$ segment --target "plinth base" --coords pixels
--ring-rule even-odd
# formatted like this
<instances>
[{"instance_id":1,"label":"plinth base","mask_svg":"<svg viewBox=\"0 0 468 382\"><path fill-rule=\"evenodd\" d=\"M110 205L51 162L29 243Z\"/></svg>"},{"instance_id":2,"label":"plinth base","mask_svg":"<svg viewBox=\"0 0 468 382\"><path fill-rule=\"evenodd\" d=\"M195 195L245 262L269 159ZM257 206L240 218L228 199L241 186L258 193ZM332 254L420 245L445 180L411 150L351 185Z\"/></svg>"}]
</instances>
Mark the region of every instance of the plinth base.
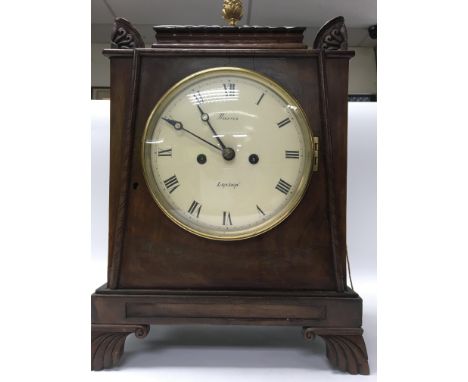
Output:
<instances>
[{"instance_id":1,"label":"plinth base","mask_svg":"<svg viewBox=\"0 0 468 382\"><path fill-rule=\"evenodd\" d=\"M319 291L217 291L141 290L112 290L102 286L92 296L92 343L91 366L92 370L111 368L119 364L124 348L126 337L133 332L139 338L144 338L148 333L151 324L196 324L297 326L303 328L305 339L311 340L317 335L325 340L328 358L332 365L343 371L353 374L369 374L369 369L366 348L362 335L362 300L355 292L349 289L343 293Z\"/></svg>"}]
</instances>

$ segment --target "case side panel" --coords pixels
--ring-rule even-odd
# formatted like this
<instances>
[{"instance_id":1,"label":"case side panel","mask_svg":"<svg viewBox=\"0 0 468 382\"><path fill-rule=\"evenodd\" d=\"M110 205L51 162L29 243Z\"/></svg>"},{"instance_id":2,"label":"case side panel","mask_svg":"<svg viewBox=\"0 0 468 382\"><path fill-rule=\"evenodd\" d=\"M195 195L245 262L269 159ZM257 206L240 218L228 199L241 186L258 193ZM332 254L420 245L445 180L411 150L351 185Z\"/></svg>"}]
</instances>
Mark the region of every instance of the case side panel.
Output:
<instances>
[{"instance_id":1,"label":"case side panel","mask_svg":"<svg viewBox=\"0 0 468 382\"><path fill-rule=\"evenodd\" d=\"M119 211L119 201L122 187L121 182L121 174L123 170L123 165L124 159L122 154L124 150L124 134L126 122L128 118L128 113L131 96L132 62L132 55L122 57L111 57L110 62L110 77L111 91L110 114L110 173L109 196L109 226L108 249L108 285L114 287L116 286L114 281L116 272L115 255L118 251L119 243L116 236L118 236L116 230Z\"/></svg>"},{"instance_id":2,"label":"case side panel","mask_svg":"<svg viewBox=\"0 0 468 382\"><path fill-rule=\"evenodd\" d=\"M346 211L347 189L347 142L348 132L347 128L348 118L348 103L347 99L348 91L348 79L349 61L347 58L341 59L325 59L327 77L328 105L328 120L331 137L331 144L333 152L333 171L334 175L333 182L335 206L337 245L337 271L342 280L342 284L345 288L347 283L346 266L347 247L346 240Z\"/></svg>"}]
</instances>

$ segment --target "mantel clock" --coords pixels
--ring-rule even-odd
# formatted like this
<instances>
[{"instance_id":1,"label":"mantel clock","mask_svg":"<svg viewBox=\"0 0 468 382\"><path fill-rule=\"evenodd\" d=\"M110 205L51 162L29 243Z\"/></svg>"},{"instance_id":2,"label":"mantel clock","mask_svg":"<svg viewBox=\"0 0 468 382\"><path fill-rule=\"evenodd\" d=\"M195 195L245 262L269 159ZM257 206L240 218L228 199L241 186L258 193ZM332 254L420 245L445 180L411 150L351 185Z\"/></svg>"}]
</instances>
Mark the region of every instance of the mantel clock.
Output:
<instances>
[{"instance_id":1,"label":"mantel clock","mask_svg":"<svg viewBox=\"0 0 468 382\"><path fill-rule=\"evenodd\" d=\"M146 336L152 324L201 324L284 325L301 327L307 340L319 336L325 341L329 360L339 369L355 374L369 374L366 350L362 335L362 299L347 286L346 263L346 196L348 63L354 52L347 50L347 36L343 18L338 17L324 24L310 49L303 42L303 27L201 26L156 26L156 42L147 49L135 28L126 19L116 19L111 47L103 52L111 61L111 111L108 274L106 283L92 295L92 370L117 366L123 352L125 339L131 332L141 338Z\"/></svg>"}]
</instances>

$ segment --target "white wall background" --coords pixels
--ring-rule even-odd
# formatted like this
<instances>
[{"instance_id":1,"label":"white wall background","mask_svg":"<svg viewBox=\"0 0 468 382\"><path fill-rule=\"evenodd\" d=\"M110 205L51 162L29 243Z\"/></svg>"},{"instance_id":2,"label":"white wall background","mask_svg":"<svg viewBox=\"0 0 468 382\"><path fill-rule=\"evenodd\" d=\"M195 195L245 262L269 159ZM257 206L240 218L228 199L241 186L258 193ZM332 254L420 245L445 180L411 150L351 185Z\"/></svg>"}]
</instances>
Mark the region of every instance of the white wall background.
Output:
<instances>
[{"instance_id":1,"label":"white wall background","mask_svg":"<svg viewBox=\"0 0 468 382\"><path fill-rule=\"evenodd\" d=\"M109 59L102 54L103 49L110 48L110 44L100 43L91 43L91 86L106 87L110 87L110 66Z\"/></svg>"},{"instance_id":2,"label":"white wall background","mask_svg":"<svg viewBox=\"0 0 468 382\"><path fill-rule=\"evenodd\" d=\"M355 56L350 61L348 94L377 94L377 73L376 58L374 49L369 47L351 47L350 49L355 51Z\"/></svg>"}]
</instances>

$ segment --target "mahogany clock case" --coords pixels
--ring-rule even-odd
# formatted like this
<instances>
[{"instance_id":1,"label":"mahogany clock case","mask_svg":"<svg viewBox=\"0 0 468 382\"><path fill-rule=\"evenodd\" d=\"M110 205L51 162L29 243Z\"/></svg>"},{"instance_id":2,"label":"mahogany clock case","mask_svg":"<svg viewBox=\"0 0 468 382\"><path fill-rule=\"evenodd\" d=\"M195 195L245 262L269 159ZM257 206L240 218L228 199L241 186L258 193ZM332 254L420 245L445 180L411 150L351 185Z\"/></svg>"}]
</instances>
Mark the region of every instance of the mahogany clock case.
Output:
<instances>
[{"instance_id":1,"label":"mahogany clock case","mask_svg":"<svg viewBox=\"0 0 468 382\"><path fill-rule=\"evenodd\" d=\"M132 332L141 337L146 335L152 323L200 323L304 326L306 340L320 334L327 342L327 357L340 369L353 373L368 373L367 356L361 330L362 299L346 286L346 186L348 62L354 53L347 50L344 20L340 17L329 22L319 31L313 49L307 49L302 42L302 28L212 27L174 27L156 28L157 42L146 49L137 31L125 20L117 19L113 36L113 48L105 50L111 64L111 113L108 282L92 296L92 366L94 370L117 365L123 350L124 338ZM238 67L255 71L279 83L302 105L314 135L320 139L319 171L312 175L310 184L299 206L284 222L261 236L234 242L208 240L191 234L170 221L155 204L145 184L141 162L141 142L146 122L155 104L171 86L192 73L215 67Z\"/></svg>"},{"instance_id":2,"label":"mahogany clock case","mask_svg":"<svg viewBox=\"0 0 468 382\"><path fill-rule=\"evenodd\" d=\"M344 289L345 271L346 142L348 62L353 52L337 52L327 57L329 123L333 144L336 202L336 236L340 238L339 247L333 248L328 200L326 160L322 154L319 160L320 171L312 175L310 184L299 206L283 224L260 236L236 242L222 242L200 238L174 225L155 204L146 186L141 163L141 142L146 122L154 106L169 88L185 77L202 70L217 67L236 67L253 70L274 80L286 89L303 107L312 130L324 147L321 112L318 52L304 49L264 49L255 51L255 58L250 49L227 50L191 48L187 49L153 48L154 49L112 50L104 52L111 59L111 119L110 230L110 268L109 281L112 288L209 289L329 290ZM128 165L128 181L131 185L122 197L122 167ZM130 127L131 131L126 135L125 129ZM122 212L122 201L126 204Z\"/></svg>"}]
</instances>

